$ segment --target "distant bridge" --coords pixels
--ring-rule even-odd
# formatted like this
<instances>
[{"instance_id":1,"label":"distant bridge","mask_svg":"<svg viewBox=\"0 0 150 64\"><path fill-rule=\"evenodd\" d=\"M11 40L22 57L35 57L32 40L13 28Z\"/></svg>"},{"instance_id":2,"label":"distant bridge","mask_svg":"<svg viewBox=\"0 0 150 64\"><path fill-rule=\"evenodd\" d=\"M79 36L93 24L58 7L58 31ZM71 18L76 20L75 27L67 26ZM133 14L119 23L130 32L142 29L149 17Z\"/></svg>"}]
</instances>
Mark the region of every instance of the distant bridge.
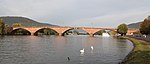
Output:
<instances>
[{"instance_id":1,"label":"distant bridge","mask_svg":"<svg viewBox=\"0 0 150 64\"><path fill-rule=\"evenodd\" d=\"M93 34L95 33L102 30L109 30L116 31L116 28L96 28L82 27L17 27L12 29L14 30L12 31L22 28L20 29L24 29L30 32L31 34L32 35L33 35L39 30L46 28L56 31L60 36L62 35L67 31L73 29L80 29L86 31L89 35L93 36L91 35L95 35ZM127 33L128 34L130 34L137 31L138 30L135 30L131 29L133 30L129 29Z\"/></svg>"}]
</instances>

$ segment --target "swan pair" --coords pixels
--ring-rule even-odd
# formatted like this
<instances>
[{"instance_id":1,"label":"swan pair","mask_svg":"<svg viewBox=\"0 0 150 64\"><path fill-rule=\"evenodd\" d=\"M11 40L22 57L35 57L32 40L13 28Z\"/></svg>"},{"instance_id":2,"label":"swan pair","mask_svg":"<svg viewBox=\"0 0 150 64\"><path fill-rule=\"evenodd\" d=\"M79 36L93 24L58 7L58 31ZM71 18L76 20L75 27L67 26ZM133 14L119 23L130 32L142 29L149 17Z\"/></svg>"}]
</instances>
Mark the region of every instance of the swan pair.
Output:
<instances>
[{"instance_id":1,"label":"swan pair","mask_svg":"<svg viewBox=\"0 0 150 64\"><path fill-rule=\"evenodd\" d=\"M84 53L84 47L81 51L80 49L80 53ZM92 45L91 47L92 51L94 48Z\"/></svg>"}]
</instances>

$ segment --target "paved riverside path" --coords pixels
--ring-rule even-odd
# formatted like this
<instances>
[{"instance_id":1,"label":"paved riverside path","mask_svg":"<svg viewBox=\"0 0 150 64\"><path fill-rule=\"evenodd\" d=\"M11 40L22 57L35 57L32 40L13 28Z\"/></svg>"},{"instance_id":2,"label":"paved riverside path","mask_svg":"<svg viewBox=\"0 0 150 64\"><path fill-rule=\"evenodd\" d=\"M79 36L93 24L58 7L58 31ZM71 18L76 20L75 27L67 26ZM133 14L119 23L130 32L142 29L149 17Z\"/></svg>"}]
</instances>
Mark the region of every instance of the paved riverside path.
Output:
<instances>
[{"instance_id":1,"label":"paved riverside path","mask_svg":"<svg viewBox=\"0 0 150 64\"><path fill-rule=\"evenodd\" d=\"M146 37L141 37L131 36L127 36L133 38L140 40L143 40L147 42L147 44L149 44L150 46L150 37L144 38Z\"/></svg>"}]
</instances>

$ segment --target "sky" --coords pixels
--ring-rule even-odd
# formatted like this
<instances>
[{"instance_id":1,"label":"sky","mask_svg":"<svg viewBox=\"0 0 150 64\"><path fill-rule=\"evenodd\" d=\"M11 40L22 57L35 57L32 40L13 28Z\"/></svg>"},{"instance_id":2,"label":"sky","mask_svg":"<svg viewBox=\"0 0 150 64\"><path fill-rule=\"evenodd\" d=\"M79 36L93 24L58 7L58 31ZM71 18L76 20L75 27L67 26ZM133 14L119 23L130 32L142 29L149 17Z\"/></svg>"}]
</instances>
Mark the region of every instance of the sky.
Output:
<instances>
[{"instance_id":1,"label":"sky","mask_svg":"<svg viewBox=\"0 0 150 64\"><path fill-rule=\"evenodd\" d=\"M120 24L125 23L127 24L139 22L141 21L149 15L150 15L150 0L0 0L0 16L20 16L30 18L39 22L46 23L63 26L80 27L116 27Z\"/></svg>"}]
</instances>

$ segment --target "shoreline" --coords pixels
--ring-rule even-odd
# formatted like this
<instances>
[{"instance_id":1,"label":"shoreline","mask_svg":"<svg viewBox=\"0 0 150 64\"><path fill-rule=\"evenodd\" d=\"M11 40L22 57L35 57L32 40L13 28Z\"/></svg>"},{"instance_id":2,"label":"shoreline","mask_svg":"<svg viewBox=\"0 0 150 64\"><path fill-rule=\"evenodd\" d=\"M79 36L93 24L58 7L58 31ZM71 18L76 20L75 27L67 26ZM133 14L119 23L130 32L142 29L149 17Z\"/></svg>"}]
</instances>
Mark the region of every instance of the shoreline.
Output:
<instances>
[{"instance_id":1,"label":"shoreline","mask_svg":"<svg viewBox=\"0 0 150 64\"><path fill-rule=\"evenodd\" d=\"M133 48L125 58L120 62L117 64L150 64L150 57L149 59L150 55L150 45L144 43L146 43L146 42L142 40L139 40L134 38L128 37L123 37L126 39L130 40L133 44Z\"/></svg>"}]
</instances>

